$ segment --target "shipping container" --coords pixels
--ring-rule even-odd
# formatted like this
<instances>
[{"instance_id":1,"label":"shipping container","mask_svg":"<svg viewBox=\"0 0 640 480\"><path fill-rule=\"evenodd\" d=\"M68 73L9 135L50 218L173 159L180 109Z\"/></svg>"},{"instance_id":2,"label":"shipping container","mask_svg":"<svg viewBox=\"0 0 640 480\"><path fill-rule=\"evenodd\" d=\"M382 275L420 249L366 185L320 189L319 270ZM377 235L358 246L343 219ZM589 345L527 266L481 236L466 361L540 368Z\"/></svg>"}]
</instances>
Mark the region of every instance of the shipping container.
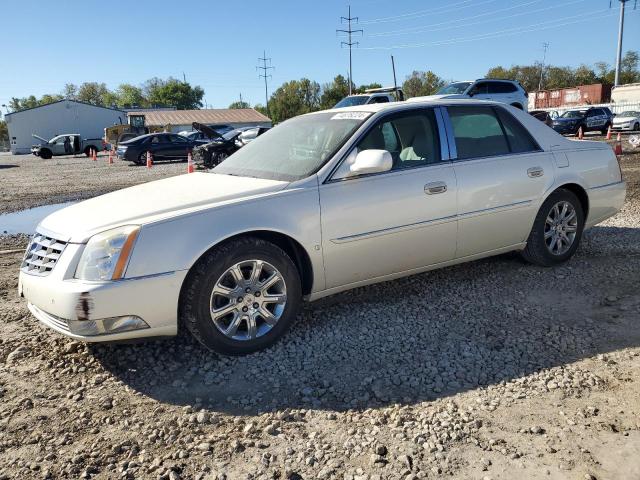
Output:
<instances>
[{"instance_id":1,"label":"shipping container","mask_svg":"<svg viewBox=\"0 0 640 480\"><path fill-rule=\"evenodd\" d=\"M610 101L611 95L611 87L603 84L594 84L554 90L544 90L531 93L530 96L534 96L536 109L555 108L606 103Z\"/></svg>"}]
</instances>

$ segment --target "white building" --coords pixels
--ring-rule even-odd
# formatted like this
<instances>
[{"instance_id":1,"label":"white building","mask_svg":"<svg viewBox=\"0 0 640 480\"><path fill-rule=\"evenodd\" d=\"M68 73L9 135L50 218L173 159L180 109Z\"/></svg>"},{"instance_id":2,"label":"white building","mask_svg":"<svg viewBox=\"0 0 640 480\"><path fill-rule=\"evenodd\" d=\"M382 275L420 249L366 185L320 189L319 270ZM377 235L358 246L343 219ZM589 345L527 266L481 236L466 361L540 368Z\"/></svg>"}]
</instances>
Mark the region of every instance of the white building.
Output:
<instances>
[{"instance_id":1,"label":"white building","mask_svg":"<svg viewBox=\"0 0 640 480\"><path fill-rule=\"evenodd\" d=\"M31 136L33 134L48 139L60 134L80 134L82 138L102 138L104 134L104 128L118 123L127 123L127 116L124 111L98 106L76 101L64 99L60 101L41 106L6 114L5 119L7 123L10 142L10 149L13 154L29 153L32 145L42 143Z\"/></svg>"}]
</instances>

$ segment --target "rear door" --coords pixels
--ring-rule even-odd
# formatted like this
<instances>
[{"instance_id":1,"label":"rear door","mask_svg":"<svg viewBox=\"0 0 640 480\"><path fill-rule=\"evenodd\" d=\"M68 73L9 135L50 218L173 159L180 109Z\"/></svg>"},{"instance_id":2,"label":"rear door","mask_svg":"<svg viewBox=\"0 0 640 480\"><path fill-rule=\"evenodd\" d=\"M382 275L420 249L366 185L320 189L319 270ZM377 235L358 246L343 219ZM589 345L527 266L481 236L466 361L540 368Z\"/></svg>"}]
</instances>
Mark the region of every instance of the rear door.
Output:
<instances>
[{"instance_id":1,"label":"rear door","mask_svg":"<svg viewBox=\"0 0 640 480\"><path fill-rule=\"evenodd\" d=\"M455 151L451 154L455 159L453 165L458 184L458 246L456 257L461 258L520 244L527 239L542 198L554 182L553 155L543 151L521 123L505 109L499 106L475 106L452 106L447 108L448 115L445 120L453 132Z\"/></svg>"},{"instance_id":2,"label":"rear door","mask_svg":"<svg viewBox=\"0 0 640 480\"><path fill-rule=\"evenodd\" d=\"M169 135L170 145L168 149L172 158L186 158L189 150L194 143L190 141L186 138L180 135L174 134Z\"/></svg>"},{"instance_id":3,"label":"rear door","mask_svg":"<svg viewBox=\"0 0 640 480\"><path fill-rule=\"evenodd\" d=\"M168 135L164 134L157 134L152 137L149 142L149 147L155 159L159 160L163 160L171 158L171 144Z\"/></svg>"}]
</instances>

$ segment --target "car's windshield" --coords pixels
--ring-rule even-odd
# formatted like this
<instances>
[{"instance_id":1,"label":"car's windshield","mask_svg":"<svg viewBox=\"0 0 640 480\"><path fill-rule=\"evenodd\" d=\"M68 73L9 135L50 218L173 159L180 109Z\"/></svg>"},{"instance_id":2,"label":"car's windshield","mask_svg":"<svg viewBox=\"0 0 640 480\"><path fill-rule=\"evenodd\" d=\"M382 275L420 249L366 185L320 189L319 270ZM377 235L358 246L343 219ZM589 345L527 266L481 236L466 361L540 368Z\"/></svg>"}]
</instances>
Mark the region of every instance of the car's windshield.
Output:
<instances>
[{"instance_id":1,"label":"car's windshield","mask_svg":"<svg viewBox=\"0 0 640 480\"><path fill-rule=\"evenodd\" d=\"M369 100L370 96L364 95L359 95L355 96L350 96L346 97L337 103L333 108L340 108L352 106L357 106L365 104Z\"/></svg>"},{"instance_id":2,"label":"car's windshield","mask_svg":"<svg viewBox=\"0 0 640 480\"><path fill-rule=\"evenodd\" d=\"M463 94L472 83L473 82L458 82L447 85L435 93L439 95L450 94Z\"/></svg>"},{"instance_id":3,"label":"car's windshield","mask_svg":"<svg viewBox=\"0 0 640 480\"><path fill-rule=\"evenodd\" d=\"M561 116L563 118L581 118L585 116L587 112L587 110L574 110L572 111L568 111L564 112Z\"/></svg>"},{"instance_id":4,"label":"car's windshield","mask_svg":"<svg viewBox=\"0 0 640 480\"><path fill-rule=\"evenodd\" d=\"M640 112L636 111L625 111L621 113L617 116L624 117L636 117L640 116Z\"/></svg>"},{"instance_id":5,"label":"car's windshield","mask_svg":"<svg viewBox=\"0 0 640 480\"><path fill-rule=\"evenodd\" d=\"M212 171L216 173L288 181L294 181L307 177L319 169L344 143L369 116L369 112L323 112L293 118L264 133L232 155Z\"/></svg>"}]
</instances>

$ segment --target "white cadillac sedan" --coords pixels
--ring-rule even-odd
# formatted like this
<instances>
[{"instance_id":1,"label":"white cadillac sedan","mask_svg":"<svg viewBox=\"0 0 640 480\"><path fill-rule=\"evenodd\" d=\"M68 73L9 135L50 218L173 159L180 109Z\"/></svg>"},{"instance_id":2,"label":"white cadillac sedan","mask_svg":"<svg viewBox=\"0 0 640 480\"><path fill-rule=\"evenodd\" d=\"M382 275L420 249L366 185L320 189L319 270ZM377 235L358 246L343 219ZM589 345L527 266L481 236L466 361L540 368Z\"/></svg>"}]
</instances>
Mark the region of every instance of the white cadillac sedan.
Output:
<instances>
[{"instance_id":1,"label":"white cadillac sedan","mask_svg":"<svg viewBox=\"0 0 640 480\"><path fill-rule=\"evenodd\" d=\"M508 105L470 100L445 100L368 105L313 113L288 120L244 147L210 172L184 175L128 188L70 206L47 217L39 224L21 265L19 288L35 318L58 332L83 341L105 341L173 335L183 326L208 348L224 354L246 354L266 347L283 335L295 319L302 300L313 300L344 290L515 250L531 263L549 267L568 260L577 250L583 231L618 212L624 201L626 189L615 154L605 142L569 141L529 115Z\"/></svg>"}]
</instances>

